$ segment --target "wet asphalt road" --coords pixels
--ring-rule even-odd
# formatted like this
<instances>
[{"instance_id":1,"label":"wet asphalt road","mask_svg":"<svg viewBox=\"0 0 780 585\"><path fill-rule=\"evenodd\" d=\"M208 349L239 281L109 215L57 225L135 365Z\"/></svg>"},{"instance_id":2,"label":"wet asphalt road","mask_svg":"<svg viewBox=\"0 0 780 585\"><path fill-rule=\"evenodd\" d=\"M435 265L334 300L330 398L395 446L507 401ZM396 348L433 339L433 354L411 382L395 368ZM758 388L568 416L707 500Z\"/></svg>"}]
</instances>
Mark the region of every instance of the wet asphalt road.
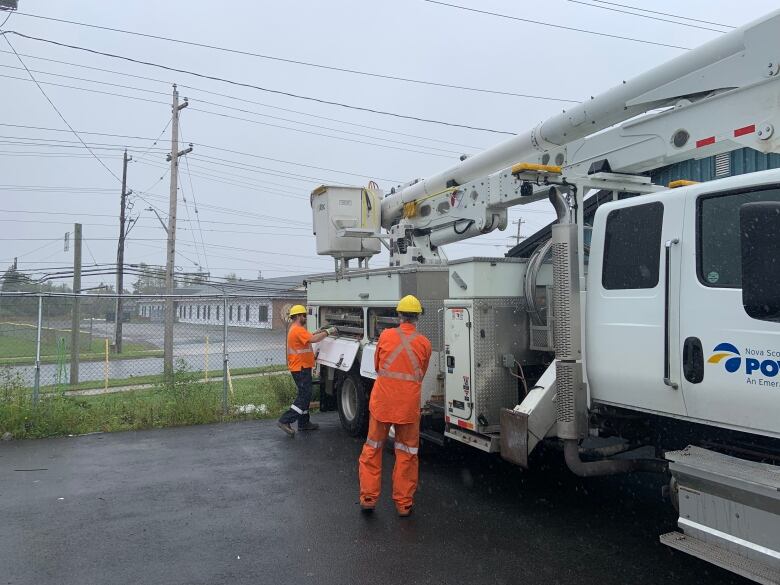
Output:
<instances>
[{"instance_id":1,"label":"wet asphalt road","mask_svg":"<svg viewBox=\"0 0 780 585\"><path fill-rule=\"evenodd\" d=\"M657 535L674 527L674 512L660 496L660 482L649 477L578 480L559 467L556 454L547 457L544 472L527 473L481 453L457 450L444 456L431 450L423 456L415 514L407 519L396 518L387 482L378 511L370 517L358 512L356 461L362 442L343 435L333 412L315 417L324 425L320 431L287 439L272 420L0 444L0 584L70 585L113 584L302 584L553 584L747 584L732 574L659 545Z\"/></svg>"}]
</instances>

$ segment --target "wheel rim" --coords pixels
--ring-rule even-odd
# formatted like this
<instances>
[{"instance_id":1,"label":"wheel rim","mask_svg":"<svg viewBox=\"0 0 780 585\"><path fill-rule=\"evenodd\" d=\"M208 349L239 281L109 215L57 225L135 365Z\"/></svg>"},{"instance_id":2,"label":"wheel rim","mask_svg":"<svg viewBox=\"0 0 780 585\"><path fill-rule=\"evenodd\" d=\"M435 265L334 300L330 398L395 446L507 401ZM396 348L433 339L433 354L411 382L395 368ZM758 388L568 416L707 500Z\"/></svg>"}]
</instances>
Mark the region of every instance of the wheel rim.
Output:
<instances>
[{"instance_id":1,"label":"wheel rim","mask_svg":"<svg viewBox=\"0 0 780 585\"><path fill-rule=\"evenodd\" d=\"M357 386L351 378L348 378L343 381L340 394L342 411L346 419L351 421L355 419L357 411Z\"/></svg>"}]
</instances>

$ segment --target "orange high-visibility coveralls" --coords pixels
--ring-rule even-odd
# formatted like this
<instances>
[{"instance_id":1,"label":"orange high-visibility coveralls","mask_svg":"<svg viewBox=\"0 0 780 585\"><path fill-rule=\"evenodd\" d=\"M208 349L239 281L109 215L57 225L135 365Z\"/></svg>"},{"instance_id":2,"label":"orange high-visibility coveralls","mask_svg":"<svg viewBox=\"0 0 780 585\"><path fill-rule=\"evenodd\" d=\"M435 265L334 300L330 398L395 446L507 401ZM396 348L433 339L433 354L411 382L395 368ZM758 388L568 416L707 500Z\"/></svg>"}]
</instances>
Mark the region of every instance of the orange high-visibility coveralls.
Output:
<instances>
[{"instance_id":1,"label":"orange high-visibility coveralls","mask_svg":"<svg viewBox=\"0 0 780 585\"><path fill-rule=\"evenodd\" d=\"M370 413L368 435L359 460L360 499L362 507L369 508L374 506L380 494L381 484L382 446L388 435L391 424L395 426L395 451L396 459L393 472L393 498L399 513L409 513L418 481L418 461L421 383L427 370L432 350L430 340L418 333L412 323L403 323L397 328L385 330L380 336L375 354L375 369L378 375L372 390L369 406Z\"/></svg>"}]
</instances>

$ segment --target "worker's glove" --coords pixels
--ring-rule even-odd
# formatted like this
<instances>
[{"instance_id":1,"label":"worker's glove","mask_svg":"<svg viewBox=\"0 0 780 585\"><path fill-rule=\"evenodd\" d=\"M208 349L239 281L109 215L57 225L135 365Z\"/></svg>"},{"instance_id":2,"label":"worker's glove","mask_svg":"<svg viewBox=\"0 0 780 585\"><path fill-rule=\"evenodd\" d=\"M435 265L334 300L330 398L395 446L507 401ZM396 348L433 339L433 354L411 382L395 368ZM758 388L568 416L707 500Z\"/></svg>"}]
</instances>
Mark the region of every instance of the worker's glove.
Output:
<instances>
[{"instance_id":1,"label":"worker's glove","mask_svg":"<svg viewBox=\"0 0 780 585\"><path fill-rule=\"evenodd\" d=\"M330 336L339 334L338 333L338 328L334 326L332 326L324 329L324 331Z\"/></svg>"}]
</instances>

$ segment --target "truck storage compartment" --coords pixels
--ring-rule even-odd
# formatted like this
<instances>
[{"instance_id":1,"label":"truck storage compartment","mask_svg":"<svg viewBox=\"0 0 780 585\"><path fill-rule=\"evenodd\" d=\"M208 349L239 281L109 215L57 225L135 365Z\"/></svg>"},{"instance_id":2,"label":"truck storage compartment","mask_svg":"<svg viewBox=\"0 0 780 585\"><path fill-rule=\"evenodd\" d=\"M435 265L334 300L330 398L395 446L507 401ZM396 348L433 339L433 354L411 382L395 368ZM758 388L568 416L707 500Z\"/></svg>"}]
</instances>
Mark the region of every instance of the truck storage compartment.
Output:
<instances>
[{"instance_id":1,"label":"truck storage compartment","mask_svg":"<svg viewBox=\"0 0 780 585\"><path fill-rule=\"evenodd\" d=\"M362 307L319 307L319 324L321 328L334 326L338 328L340 337L358 339L362 339L364 335L364 313Z\"/></svg>"},{"instance_id":2,"label":"truck storage compartment","mask_svg":"<svg viewBox=\"0 0 780 585\"><path fill-rule=\"evenodd\" d=\"M368 309L368 338L372 341L376 341L385 329L390 328L398 327L400 320L394 307L377 307Z\"/></svg>"}]
</instances>

